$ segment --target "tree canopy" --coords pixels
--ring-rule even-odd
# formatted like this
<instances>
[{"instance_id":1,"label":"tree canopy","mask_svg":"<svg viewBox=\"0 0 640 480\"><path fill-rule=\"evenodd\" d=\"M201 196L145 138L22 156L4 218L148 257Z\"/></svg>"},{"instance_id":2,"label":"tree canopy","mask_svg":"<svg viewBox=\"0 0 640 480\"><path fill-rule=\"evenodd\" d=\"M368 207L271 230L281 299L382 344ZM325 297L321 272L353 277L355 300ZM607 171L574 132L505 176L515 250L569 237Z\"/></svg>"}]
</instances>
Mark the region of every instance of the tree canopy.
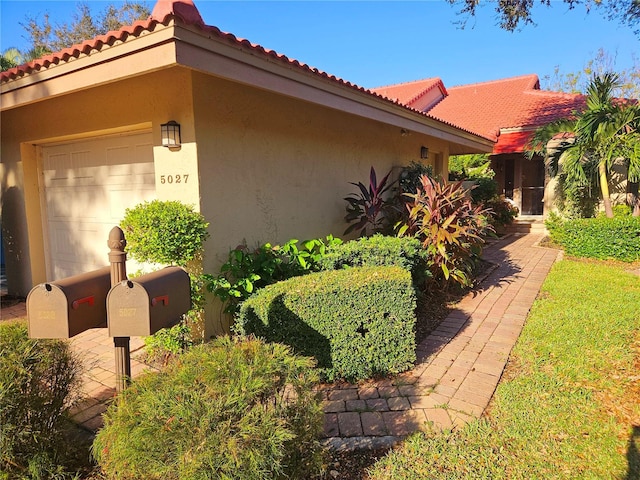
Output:
<instances>
[{"instance_id":1,"label":"tree canopy","mask_svg":"<svg viewBox=\"0 0 640 480\"><path fill-rule=\"evenodd\" d=\"M542 77L541 81L543 89L548 90L572 93L585 93L593 76L601 76L608 72L616 72L619 80L613 92L614 97L632 99L640 99L640 61L636 56L632 57L633 63L629 69L616 69L617 54L600 49L592 60L587 61L581 70L574 72L562 72L560 66L556 66L553 74Z\"/></svg>"},{"instance_id":2,"label":"tree canopy","mask_svg":"<svg viewBox=\"0 0 640 480\"><path fill-rule=\"evenodd\" d=\"M450 4L460 6L460 14L474 17L478 7L482 4L490 3L495 6L499 27L509 31L514 31L528 24L535 24L532 14L535 0L499 0L495 1L467 0L447 0ZM616 20L634 29L635 34L640 35L640 1L636 0L562 0L571 9L581 6L588 12L592 10L597 10L610 20ZM552 0L539 0L539 4L550 6Z\"/></svg>"},{"instance_id":3,"label":"tree canopy","mask_svg":"<svg viewBox=\"0 0 640 480\"><path fill-rule=\"evenodd\" d=\"M150 9L145 3L125 1L119 8L112 4L108 5L97 15L93 15L89 4L85 2L77 3L75 12L68 23L52 25L49 19L49 14L45 13L42 20L37 17L27 17L25 24L20 24L25 28L32 48L36 49L40 48L50 52L58 51L83 41L133 23L137 20L146 19L150 14Z\"/></svg>"},{"instance_id":4,"label":"tree canopy","mask_svg":"<svg viewBox=\"0 0 640 480\"><path fill-rule=\"evenodd\" d=\"M22 51L12 47L5 50L0 58L0 69L5 70L30 61L52 52L58 51L84 41L131 24L138 20L149 18L151 11L145 2L126 1L120 6L109 4L101 11L94 15L88 3L82 2L76 4L76 10L69 22L60 24L52 24L48 13L36 16L27 16L25 22L20 24L26 30L26 37L29 43L28 48Z\"/></svg>"}]
</instances>

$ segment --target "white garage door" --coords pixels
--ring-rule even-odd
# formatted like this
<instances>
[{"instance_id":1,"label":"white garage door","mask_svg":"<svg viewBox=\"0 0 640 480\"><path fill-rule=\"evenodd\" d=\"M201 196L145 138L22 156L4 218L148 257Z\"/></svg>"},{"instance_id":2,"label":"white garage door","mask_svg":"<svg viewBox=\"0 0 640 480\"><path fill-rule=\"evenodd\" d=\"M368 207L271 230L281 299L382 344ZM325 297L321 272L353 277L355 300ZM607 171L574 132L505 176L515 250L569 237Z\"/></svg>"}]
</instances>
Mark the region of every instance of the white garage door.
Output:
<instances>
[{"instance_id":1,"label":"white garage door","mask_svg":"<svg viewBox=\"0 0 640 480\"><path fill-rule=\"evenodd\" d=\"M125 209L146 200L155 199L155 185L152 140L150 133L132 135L113 136L77 141L73 143L43 147L43 164L44 196L47 214L49 281L96 269L109 264L107 240L110 230L122 220Z\"/></svg>"}]
</instances>

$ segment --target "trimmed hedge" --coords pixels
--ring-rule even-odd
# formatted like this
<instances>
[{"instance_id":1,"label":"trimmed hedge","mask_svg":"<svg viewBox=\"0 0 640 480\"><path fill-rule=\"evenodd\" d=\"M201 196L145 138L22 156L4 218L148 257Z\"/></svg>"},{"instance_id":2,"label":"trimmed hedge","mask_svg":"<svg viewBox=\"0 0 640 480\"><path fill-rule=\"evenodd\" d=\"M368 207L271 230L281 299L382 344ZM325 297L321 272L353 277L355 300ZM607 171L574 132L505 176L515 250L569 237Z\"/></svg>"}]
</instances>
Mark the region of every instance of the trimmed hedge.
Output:
<instances>
[{"instance_id":1,"label":"trimmed hedge","mask_svg":"<svg viewBox=\"0 0 640 480\"><path fill-rule=\"evenodd\" d=\"M365 237L334 246L327 253L319 262L320 268L324 270L338 270L346 267L377 266L397 266L410 271L416 288L421 289L430 275L427 262L427 251L423 249L419 240L413 237L394 237L377 234L370 237Z\"/></svg>"},{"instance_id":2,"label":"trimmed hedge","mask_svg":"<svg viewBox=\"0 0 640 480\"><path fill-rule=\"evenodd\" d=\"M573 256L601 259L613 259L628 262L640 260L640 217L624 217L608 218L597 217L599 218L567 220L559 226L553 226L556 230L552 237L560 242L566 253Z\"/></svg>"},{"instance_id":3,"label":"trimmed hedge","mask_svg":"<svg viewBox=\"0 0 640 480\"><path fill-rule=\"evenodd\" d=\"M163 372L148 374L135 381L105 413L105 427L98 432L93 448L94 456L107 477L115 479L166 480L232 479L265 480L288 478L310 478L321 472L323 460L322 450L318 439L322 430L322 412L318 396L314 389L318 379L311 359L291 355L289 347L278 344L266 344L255 339L243 340L224 337L193 348L173 361Z\"/></svg>"},{"instance_id":4,"label":"trimmed hedge","mask_svg":"<svg viewBox=\"0 0 640 480\"><path fill-rule=\"evenodd\" d=\"M259 291L243 303L235 330L242 334L254 334L267 340L290 345L296 353L315 357L325 379L332 380L343 378L351 381L368 378L378 374L398 373L410 368L415 360L415 313L416 303L410 273L398 266L388 267L363 267L315 273L270 285Z\"/></svg>"}]
</instances>

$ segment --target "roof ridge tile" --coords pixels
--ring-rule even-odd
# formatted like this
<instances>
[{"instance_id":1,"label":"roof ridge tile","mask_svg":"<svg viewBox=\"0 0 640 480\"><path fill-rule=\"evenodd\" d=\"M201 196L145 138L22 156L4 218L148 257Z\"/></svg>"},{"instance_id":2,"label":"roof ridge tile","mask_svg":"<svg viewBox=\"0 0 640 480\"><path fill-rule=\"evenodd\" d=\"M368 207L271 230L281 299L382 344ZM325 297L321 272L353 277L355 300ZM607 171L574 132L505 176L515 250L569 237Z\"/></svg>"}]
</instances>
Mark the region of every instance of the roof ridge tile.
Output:
<instances>
[{"instance_id":1,"label":"roof ridge tile","mask_svg":"<svg viewBox=\"0 0 640 480\"><path fill-rule=\"evenodd\" d=\"M455 85L457 86L448 87L449 90L453 89L466 88L470 88L476 86L482 86L500 83L520 81L520 80L529 79L532 84L532 88L535 84L539 82L539 78L537 74L525 74L520 76L510 77L504 78L472 83L471 84Z\"/></svg>"},{"instance_id":2,"label":"roof ridge tile","mask_svg":"<svg viewBox=\"0 0 640 480\"><path fill-rule=\"evenodd\" d=\"M395 87L407 86L430 81L441 81L441 77L428 77L426 78L399 83L384 85L371 88L376 90L381 89Z\"/></svg>"}]
</instances>

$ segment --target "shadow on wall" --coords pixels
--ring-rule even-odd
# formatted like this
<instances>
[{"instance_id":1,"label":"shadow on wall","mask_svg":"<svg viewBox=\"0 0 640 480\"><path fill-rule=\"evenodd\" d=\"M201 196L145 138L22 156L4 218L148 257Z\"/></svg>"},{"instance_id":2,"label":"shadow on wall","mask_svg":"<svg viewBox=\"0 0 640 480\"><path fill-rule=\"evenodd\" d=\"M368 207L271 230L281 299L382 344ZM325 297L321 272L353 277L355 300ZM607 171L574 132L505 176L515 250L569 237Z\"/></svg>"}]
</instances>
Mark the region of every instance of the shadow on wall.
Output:
<instances>
[{"instance_id":1,"label":"shadow on wall","mask_svg":"<svg viewBox=\"0 0 640 480\"><path fill-rule=\"evenodd\" d=\"M17 187L11 187L2 193L2 205L0 215L2 222L2 236L4 263L6 270L9 295L21 295L20 288L27 288L31 283L28 251L23 250L23 246L27 244L27 236L26 222L24 217L25 203L22 191ZM21 273L27 277L29 278L21 278Z\"/></svg>"}]
</instances>

